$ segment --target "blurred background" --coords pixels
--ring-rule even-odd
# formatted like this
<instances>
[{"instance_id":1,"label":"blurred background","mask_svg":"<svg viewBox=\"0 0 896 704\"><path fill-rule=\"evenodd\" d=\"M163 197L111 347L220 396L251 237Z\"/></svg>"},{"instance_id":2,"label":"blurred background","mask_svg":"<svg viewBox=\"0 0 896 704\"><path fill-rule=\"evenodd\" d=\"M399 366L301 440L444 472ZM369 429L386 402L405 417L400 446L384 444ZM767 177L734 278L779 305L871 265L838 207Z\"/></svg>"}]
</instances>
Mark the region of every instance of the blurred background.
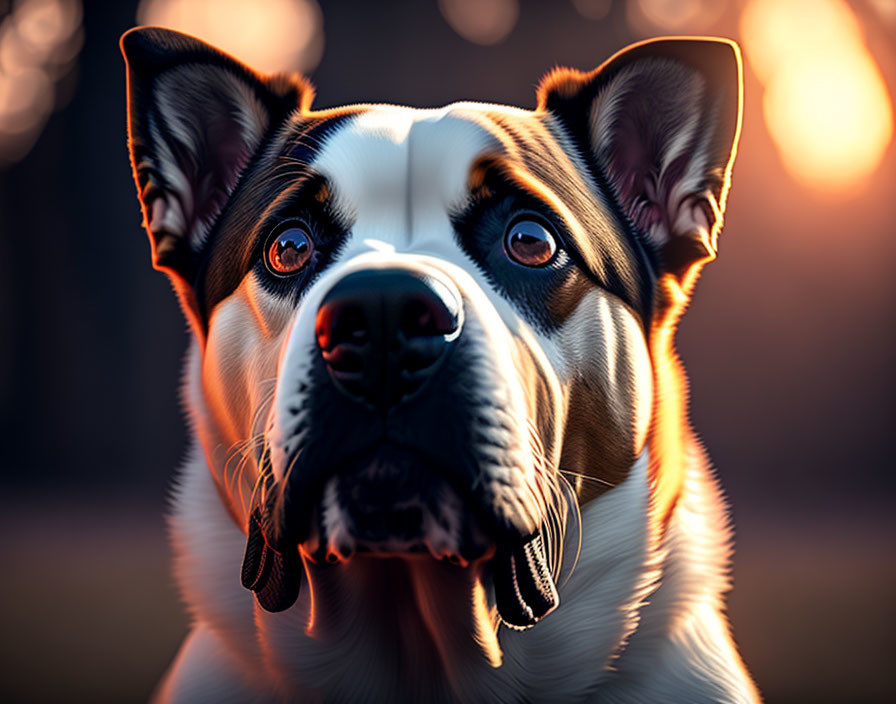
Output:
<instances>
[{"instance_id":1,"label":"blurred background","mask_svg":"<svg viewBox=\"0 0 896 704\"><path fill-rule=\"evenodd\" d=\"M893 96L896 89L896 0L440 0L389 2L290 0L152 0L106 3L71 0L0 0L0 597L0 701L145 701L188 627L169 574L163 517L167 491L187 443L176 387L187 333L167 280L152 270L126 152L124 69L117 45L119 34L138 23L160 24L197 34L264 71L302 70L318 85L318 108L363 100L433 107L462 98L532 106L538 78L557 64L589 70L631 41L667 34L711 34L736 38L745 50L745 117L719 259L707 268L679 334L679 347L691 377L693 421L715 462L733 508L738 537L729 613L745 660L771 704L896 702L896 584L893 444L896 389L896 149L893 145Z\"/></svg>"}]
</instances>

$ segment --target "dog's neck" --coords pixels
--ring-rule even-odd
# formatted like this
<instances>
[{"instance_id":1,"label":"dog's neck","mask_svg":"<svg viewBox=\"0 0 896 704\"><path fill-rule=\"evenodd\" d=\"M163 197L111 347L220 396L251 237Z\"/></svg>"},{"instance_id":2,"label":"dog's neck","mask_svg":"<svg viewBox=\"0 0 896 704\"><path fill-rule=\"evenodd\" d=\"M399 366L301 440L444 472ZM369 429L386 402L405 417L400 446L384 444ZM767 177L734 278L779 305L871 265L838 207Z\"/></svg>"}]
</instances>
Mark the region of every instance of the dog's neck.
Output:
<instances>
[{"instance_id":1,"label":"dog's neck","mask_svg":"<svg viewBox=\"0 0 896 704\"><path fill-rule=\"evenodd\" d=\"M531 629L522 633L497 625L475 573L424 559L407 562L367 558L336 566L310 567L310 579L295 606L285 613L271 614L258 610L250 593L240 587L238 577L245 538L220 501L207 465L198 451L186 469L173 516L177 574L186 600L199 619L208 622L243 659L255 663L267 684L273 679L290 691L325 692L327 698L349 702L358 692L407 693L414 699L433 701L451 699L458 692L477 692L490 701L556 698L558 692L572 695L595 687L605 669L636 625L640 606L658 576L651 556L647 517L649 500L647 452L640 457L624 483L583 509L581 552L576 561L577 536L571 530L565 572L575 563L572 574L560 580L561 608ZM216 534L214 548L209 551L209 530ZM596 666L583 668L585 660Z\"/></svg>"},{"instance_id":2,"label":"dog's neck","mask_svg":"<svg viewBox=\"0 0 896 704\"><path fill-rule=\"evenodd\" d=\"M373 700L391 700L398 691L410 701L445 701L457 698L452 689L474 674L479 678L491 678L494 670L489 660L490 639L496 649L495 631L472 573L433 561L363 558L336 567L308 565L310 590L288 614L256 614L265 648L288 689L309 687L335 701L351 701L359 692L377 693Z\"/></svg>"}]
</instances>

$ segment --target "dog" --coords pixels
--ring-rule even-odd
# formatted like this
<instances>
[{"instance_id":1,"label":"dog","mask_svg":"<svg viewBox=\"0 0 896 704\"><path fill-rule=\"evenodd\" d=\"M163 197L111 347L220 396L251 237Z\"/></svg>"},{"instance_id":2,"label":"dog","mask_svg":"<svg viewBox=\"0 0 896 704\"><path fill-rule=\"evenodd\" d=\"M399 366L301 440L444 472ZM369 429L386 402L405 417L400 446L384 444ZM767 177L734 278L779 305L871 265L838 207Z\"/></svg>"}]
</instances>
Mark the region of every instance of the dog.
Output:
<instances>
[{"instance_id":1,"label":"dog","mask_svg":"<svg viewBox=\"0 0 896 704\"><path fill-rule=\"evenodd\" d=\"M729 524L721 492L686 416L686 379L673 349L674 330L703 265L715 257L741 122L741 61L736 43L718 38L655 39L626 48L589 73L556 68L539 83L535 110L470 102L430 110L370 104L314 110L312 85L297 75L263 76L193 37L160 28L135 28L120 41L127 67L129 151L154 267L168 274L192 331L183 390L194 441L176 488L170 524L177 580L193 620L192 629L154 695L159 702L337 701L342 702L756 702L760 697L734 645L724 613L730 546Z\"/></svg>"}]
</instances>

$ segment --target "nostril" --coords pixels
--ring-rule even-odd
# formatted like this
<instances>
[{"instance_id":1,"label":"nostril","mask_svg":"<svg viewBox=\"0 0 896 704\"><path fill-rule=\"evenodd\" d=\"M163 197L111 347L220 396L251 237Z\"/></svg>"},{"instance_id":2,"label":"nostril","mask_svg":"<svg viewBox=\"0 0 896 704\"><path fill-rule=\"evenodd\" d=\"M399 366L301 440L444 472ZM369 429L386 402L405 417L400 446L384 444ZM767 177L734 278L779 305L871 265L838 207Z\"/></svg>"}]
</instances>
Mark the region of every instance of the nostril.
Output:
<instances>
[{"instance_id":1,"label":"nostril","mask_svg":"<svg viewBox=\"0 0 896 704\"><path fill-rule=\"evenodd\" d=\"M401 331L408 337L413 337L431 335L435 334L434 317L430 306L421 297L415 297L405 302L400 315L400 321L399 326Z\"/></svg>"},{"instance_id":2,"label":"nostril","mask_svg":"<svg viewBox=\"0 0 896 704\"><path fill-rule=\"evenodd\" d=\"M349 301L334 301L321 306L316 317L315 332L319 347L323 350L328 350L343 343L351 343L357 345L364 344L369 339L369 327L367 318L361 306Z\"/></svg>"},{"instance_id":3,"label":"nostril","mask_svg":"<svg viewBox=\"0 0 896 704\"><path fill-rule=\"evenodd\" d=\"M331 368L338 371L348 373L359 373L363 372L364 363L362 352L356 346L345 344L337 344L328 349L322 349L322 356L327 365Z\"/></svg>"},{"instance_id":4,"label":"nostril","mask_svg":"<svg viewBox=\"0 0 896 704\"><path fill-rule=\"evenodd\" d=\"M408 338L422 337L451 334L457 330L457 320L439 296L434 291L431 295L421 294L409 296L404 302L400 315L399 327L402 333Z\"/></svg>"},{"instance_id":5,"label":"nostril","mask_svg":"<svg viewBox=\"0 0 896 704\"><path fill-rule=\"evenodd\" d=\"M444 344L440 336L420 336L407 340L404 346L403 353L399 361L401 368L410 373L424 371L433 365L444 353Z\"/></svg>"}]
</instances>

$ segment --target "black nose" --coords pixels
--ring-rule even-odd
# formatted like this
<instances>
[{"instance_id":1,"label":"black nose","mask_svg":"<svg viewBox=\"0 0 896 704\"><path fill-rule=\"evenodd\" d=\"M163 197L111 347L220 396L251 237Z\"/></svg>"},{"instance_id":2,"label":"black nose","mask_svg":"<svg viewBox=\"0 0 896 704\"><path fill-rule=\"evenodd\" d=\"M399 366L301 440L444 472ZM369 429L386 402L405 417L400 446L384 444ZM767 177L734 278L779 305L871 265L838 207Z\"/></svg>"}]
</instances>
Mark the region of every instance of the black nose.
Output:
<instances>
[{"instance_id":1,"label":"black nose","mask_svg":"<svg viewBox=\"0 0 896 704\"><path fill-rule=\"evenodd\" d=\"M462 322L461 304L453 286L435 276L398 269L361 270L346 276L326 294L317 313L315 330L318 345L331 377L341 391L356 400L364 401L384 410L415 394L431 378L459 333Z\"/></svg>"}]
</instances>

